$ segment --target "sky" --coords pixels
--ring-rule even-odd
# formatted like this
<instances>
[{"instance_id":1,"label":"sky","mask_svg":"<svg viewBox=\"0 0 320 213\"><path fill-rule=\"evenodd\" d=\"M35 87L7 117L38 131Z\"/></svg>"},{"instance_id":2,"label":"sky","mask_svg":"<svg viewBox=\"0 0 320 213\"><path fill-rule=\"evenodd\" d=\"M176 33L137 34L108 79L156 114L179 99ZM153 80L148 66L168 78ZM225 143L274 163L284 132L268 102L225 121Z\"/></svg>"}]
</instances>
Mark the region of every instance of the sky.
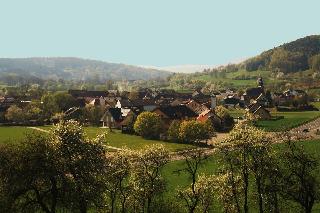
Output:
<instances>
[{"instance_id":1,"label":"sky","mask_svg":"<svg viewBox=\"0 0 320 213\"><path fill-rule=\"evenodd\" d=\"M319 22L320 18L319 7L320 9L320 0L174 0L0 0L0 57L61 57L70 56L101 60L109 62L122 63L136 65L168 66L188 64L202 64L217 65L239 60L256 55L263 51L293 40L312 34L320 34Z\"/></svg>"}]
</instances>

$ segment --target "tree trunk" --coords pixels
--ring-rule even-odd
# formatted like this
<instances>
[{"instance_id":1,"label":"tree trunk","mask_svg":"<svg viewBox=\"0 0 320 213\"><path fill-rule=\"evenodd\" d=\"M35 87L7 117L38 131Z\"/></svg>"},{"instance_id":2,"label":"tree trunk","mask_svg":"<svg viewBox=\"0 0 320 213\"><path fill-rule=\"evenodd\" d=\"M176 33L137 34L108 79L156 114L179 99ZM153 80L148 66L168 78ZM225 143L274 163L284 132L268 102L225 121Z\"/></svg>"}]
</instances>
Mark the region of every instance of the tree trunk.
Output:
<instances>
[{"instance_id":1,"label":"tree trunk","mask_svg":"<svg viewBox=\"0 0 320 213\"><path fill-rule=\"evenodd\" d=\"M244 171L243 175L244 181L244 202L243 206L244 210L244 213L248 213L248 184L249 186L248 173L247 168L245 168Z\"/></svg>"},{"instance_id":2,"label":"tree trunk","mask_svg":"<svg viewBox=\"0 0 320 213\"><path fill-rule=\"evenodd\" d=\"M259 212L261 213L265 212L263 210L263 201L262 194L261 183L261 179L260 177L256 177L256 183L258 194L258 200L259 208Z\"/></svg>"}]
</instances>

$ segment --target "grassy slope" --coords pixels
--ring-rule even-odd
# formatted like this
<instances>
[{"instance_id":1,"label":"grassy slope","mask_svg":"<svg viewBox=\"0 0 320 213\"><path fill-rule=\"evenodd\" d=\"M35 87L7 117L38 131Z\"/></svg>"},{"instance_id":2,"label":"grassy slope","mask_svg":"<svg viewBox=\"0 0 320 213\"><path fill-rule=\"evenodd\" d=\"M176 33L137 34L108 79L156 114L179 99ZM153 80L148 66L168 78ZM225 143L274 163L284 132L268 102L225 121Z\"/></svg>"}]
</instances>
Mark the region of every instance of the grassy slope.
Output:
<instances>
[{"instance_id":1,"label":"grassy slope","mask_svg":"<svg viewBox=\"0 0 320 213\"><path fill-rule=\"evenodd\" d=\"M34 130L29 129L25 127L0 127L0 143L16 143L20 140L24 138L25 134L28 133L32 132Z\"/></svg>"},{"instance_id":2,"label":"grassy slope","mask_svg":"<svg viewBox=\"0 0 320 213\"><path fill-rule=\"evenodd\" d=\"M243 70L239 70L239 71L227 73L225 78L217 77L217 78L213 76L206 74L201 75L194 78L195 79L213 82L211 83L222 81L222 82L231 83L236 87L244 87L244 88L248 87L252 87L256 86L256 78L248 80L235 80L236 77L239 76L243 75L256 77L260 76L264 78L265 79L265 83L267 84L272 81L273 83L276 79L271 79L270 74L272 73L268 71L251 71L251 72Z\"/></svg>"},{"instance_id":3,"label":"grassy slope","mask_svg":"<svg viewBox=\"0 0 320 213\"><path fill-rule=\"evenodd\" d=\"M126 147L132 149L142 149L144 146L154 144L161 144L165 146L168 150L172 151L176 151L188 148L193 148L194 146L192 145L166 142L154 140L147 140L135 135L121 134L121 132L117 130L109 134L108 131L109 130L96 127L85 127L85 131L88 136L92 138L99 134L107 132L107 141L109 146L119 147L117 148ZM0 127L0 143L15 143L22 139L25 135L25 133L35 131L24 127ZM48 130L52 127L48 126L38 127L45 130Z\"/></svg>"},{"instance_id":4,"label":"grassy slope","mask_svg":"<svg viewBox=\"0 0 320 213\"><path fill-rule=\"evenodd\" d=\"M89 137L93 137L104 132L107 132L107 139L108 145L120 148L122 147L126 147L132 149L141 149L147 145L154 144L161 144L165 146L168 150L173 151L181 150L186 148L190 148L194 147L194 146L186 144L173 143L154 140L147 140L135 135L122 134L120 131L116 130L110 133L107 129L103 129L95 127L86 127L85 130Z\"/></svg>"}]
</instances>

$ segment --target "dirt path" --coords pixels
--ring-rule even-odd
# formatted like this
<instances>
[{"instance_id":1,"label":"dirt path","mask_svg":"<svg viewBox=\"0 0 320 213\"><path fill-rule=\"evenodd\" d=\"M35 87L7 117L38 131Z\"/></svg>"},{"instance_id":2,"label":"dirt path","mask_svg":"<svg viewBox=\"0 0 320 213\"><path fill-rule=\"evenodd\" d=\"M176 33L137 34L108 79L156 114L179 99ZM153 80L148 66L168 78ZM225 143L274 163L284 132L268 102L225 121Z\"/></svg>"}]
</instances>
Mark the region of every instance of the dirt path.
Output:
<instances>
[{"instance_id":1,"label":"dirt path","mask_svg":"<svg viewBox=\"0 0 320 213\"><path fill-rule=\"evenodd\" d=\"M27 128L39 131L47 133L50 133L48 132L50 131L46 130L36 127L27 127Z\"/></svg>"}]
</instances>

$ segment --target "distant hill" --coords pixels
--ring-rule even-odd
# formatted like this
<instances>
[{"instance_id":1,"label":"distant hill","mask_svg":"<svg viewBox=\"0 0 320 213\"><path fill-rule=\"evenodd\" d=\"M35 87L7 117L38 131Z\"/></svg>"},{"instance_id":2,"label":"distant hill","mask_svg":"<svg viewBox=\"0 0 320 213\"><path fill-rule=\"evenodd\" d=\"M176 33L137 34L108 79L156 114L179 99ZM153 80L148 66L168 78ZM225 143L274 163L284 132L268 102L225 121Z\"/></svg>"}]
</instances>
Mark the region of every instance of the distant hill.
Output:
<instances>
[{"instance_id":1,"label":"distant hill","mask_svg":"<svg viewBox=\"0 0 320 213\"><path fill-rule=\"evenodd\" d=\"M48 58L0 58L0 78L15 76L26 78L52 79L56 80L60 79L69 80L82 80L86 81L91 80L95 81L115 80L146 80L158 78L164 78L170 75L172 73L165 71L161 71L156 69L146 68L122 64L110 63L94 60L90 60L78 58L66 57L50 57Z\"/></svg>"},{"instance_id":2,"label":"distant hill","mask_svg":"<svg viewBox=\"0 0 320 213\"><path fill-rule=\"evenodd\" d=\"M297 40L289 43L286 43L278 47L266 51L255 57L251 58L247 60L241 64L245 69L249 71L258 70L270 70L279 71L287 73L302 71L310 69L310 61L312 57L320 53L320 35L311 35Z\"/></svg>"}]
</instances>

